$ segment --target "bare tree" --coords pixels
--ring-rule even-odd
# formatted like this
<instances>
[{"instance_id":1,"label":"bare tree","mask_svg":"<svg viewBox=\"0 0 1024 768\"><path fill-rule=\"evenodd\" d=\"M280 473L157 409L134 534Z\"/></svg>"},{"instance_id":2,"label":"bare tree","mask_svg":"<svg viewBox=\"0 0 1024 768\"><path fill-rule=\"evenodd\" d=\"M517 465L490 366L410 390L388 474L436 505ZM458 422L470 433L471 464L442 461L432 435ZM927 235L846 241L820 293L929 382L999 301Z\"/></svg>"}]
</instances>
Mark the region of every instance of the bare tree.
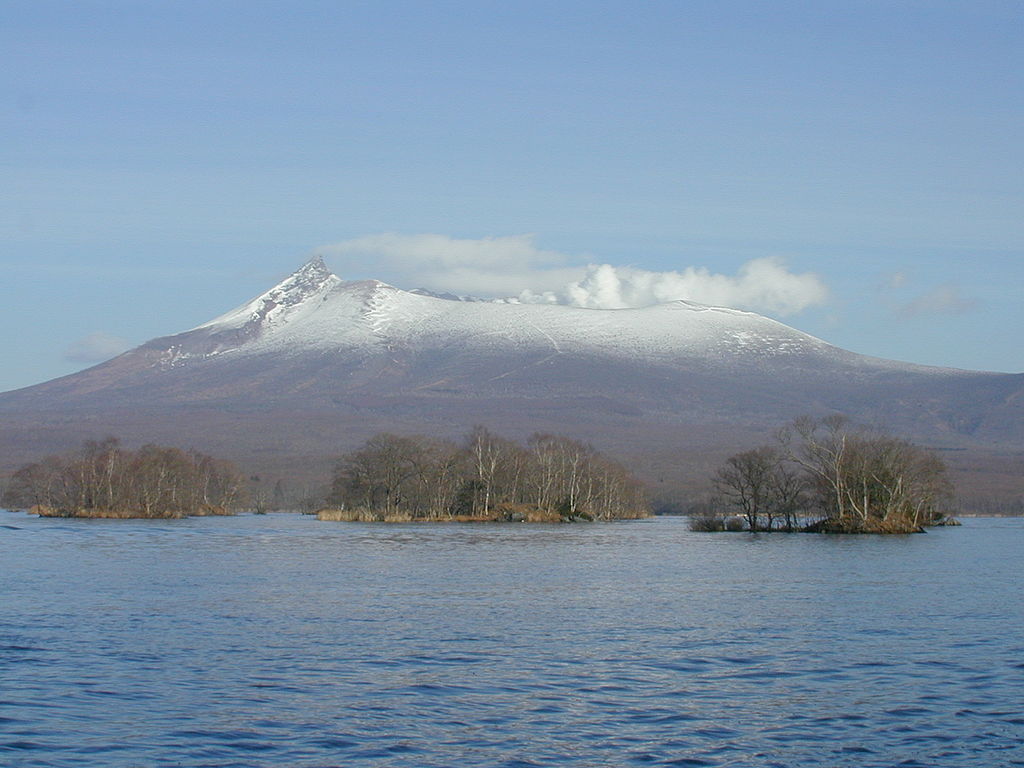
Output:
<instances>
[{"instance_id":1,"label":"bare tree","mask_svg":"<svg viewBox=\"0 0 1024 768\"><path fill-rule=\"evenodd\" d=\"M114 437L99 441L87 441L77 453L66 456L53 456L21 468L13 476L6 501L21 506L39 505L65 515L166 516L200 512L216 503L223 510L237 499L241 481L233 465L193 452L188 454L176 448L148 445L134 452L123 449Z\"/></svg>"},{"instance_id":2,"label":"bare tree","mask_svg":"<svg viewBox=\"0 0 1024 768\"><path fill-rule=\"evenodd\" d=\"M520 455L522 451L515 443L491 432L485 427L477 425L472 430L466 440L465 448L473 474L470 483L475 492L473 496L472 514L487 514L496 503L514 501L518 491L519 480L522 464Z\"/></svg>"},{"instance_id":3,"label":"bare tree","mask_svg":"<svg viewBox=\"0 0 1024 768\"><path fill-rule=\"evenodd\" d=\"M774 475L780 463L780 455L774 448L767 446L732 455L718 471L713 480L716 491L726 504L737 509L744 518L750 531L771 530L777 504L773 497L775 486ZM766 525L762 527L762 518L766 519Z\"/></svg>"},{"instance_id":4,"label":"bare tree","mask_svg":"<svg viewBox=\"0 0 1024 768\"><path fill-rule=\"evenodd\" d=\"M599 455L590 446L570 439L551 435L534 435L529 442L529 450L482 427L475 427L460 447L430 438L377 435L358 450L341 458L337 466L328 503L343 510L362 509L379 518L393 517L509 516L524 519L528 511L548 517L607 519L646 516L647 504L642 487L625 468Z\"/></svg>"},{"instance_id":5,"label":"bare tree","mask_svg":"<svg viewBox=\"0 0 1024 768\"><path fill-rule=\"evenodd\" d=\"M419 501L415 484L426 464L426 449L421 439L382 433L372 437L361 449L343 457L339 463L329 500L335 504L380 509L386 515L394 515L400 508L415 515Z\"/></svg>"},{"instance_id":6,"label":"bare tree","mask_svg":"<svg viewBox=\"0 0 1024 768\"><path fill-rule=\"evenodd\" d=\"M799 527L801 514L807 504L807 482L804 476L789 465L780 454L779 459L769 479L769 499L768 528L772 529L774 519L781 519L783 528L790 533Z\"/></svg>"},{"instance_id":7,"label":"bare tree","mask_svg":"<svg viewBox=\"0 0 1024 768\"><path fill-rule=\"evenodd\" d=\"M952 492L944 464L935 453L878 431L852 426L843 416L818 419L803 416L779 433L778 447L767 446L733 455L712 479L720 499L743 515L750 530L772 530L778 520L788 532L797 528L809 509L815 510L818 517L814 530L905 532L936 522L943 517Z\"/></svg>"},{"instance_id":8,"label":"bare tree","mask_svg":"<svg viewBox=\"0 0 1024 768\"><path fill-rule=\"evenodd\" d=\"M945 464L935 453L881 432L852 426L843 418L831 417L820 420L801 418L781 434L781 439L789 458L805 471L818 508L823 518L849 529L911 530L942 517L952 494Z\"/></svg>"},{"instance_id":9,"label":"bare tree","mask_svg":"<svg viewBox=\"0 0 1024 768\"><path fill-rule=\"evenodd\" d=\"M847 485L848 476L844 470L848 462L848 436L849 422L845 417L837 415L818 420L811 417L800 417L780 433L780 441L789 459L803 469L809 476L812 484L817 490L823 508L832 509L839 518L847 516L849 492Z\"/></svg>"}]
</instances>

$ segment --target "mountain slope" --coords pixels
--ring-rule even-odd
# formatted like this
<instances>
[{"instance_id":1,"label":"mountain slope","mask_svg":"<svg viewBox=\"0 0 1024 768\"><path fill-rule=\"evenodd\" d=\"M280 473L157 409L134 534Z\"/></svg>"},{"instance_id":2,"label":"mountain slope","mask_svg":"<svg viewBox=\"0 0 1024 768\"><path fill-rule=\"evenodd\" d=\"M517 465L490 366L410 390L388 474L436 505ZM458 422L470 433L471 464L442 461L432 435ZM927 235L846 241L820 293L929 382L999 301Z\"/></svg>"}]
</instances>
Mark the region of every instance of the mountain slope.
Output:
<instances>
[{"instance_id":1,"label":"mountain slope","mask_svg":"<svg viewBox=\"0 0 1024 768\"><path fill-rule=\"evenodd\" d=\"M104 432L185 444L239 458L261 456L269 466L292 455L330 456L383 428L453 436L480 422L521 435L535 430L564 432L589 439L605 450L635 453L743 442L742 435L771 429L797 414L842 412L948 448L1024 449L1023 377L918 366L856 355L757 314L678 301L641 309L603 310L497 301L463 301L401 290L376 281L342 282L317 258L271 290L236 309L182 334L155 339L95 368L0 396L0 445L18 458Z\"/></svg>"}]
</instances>

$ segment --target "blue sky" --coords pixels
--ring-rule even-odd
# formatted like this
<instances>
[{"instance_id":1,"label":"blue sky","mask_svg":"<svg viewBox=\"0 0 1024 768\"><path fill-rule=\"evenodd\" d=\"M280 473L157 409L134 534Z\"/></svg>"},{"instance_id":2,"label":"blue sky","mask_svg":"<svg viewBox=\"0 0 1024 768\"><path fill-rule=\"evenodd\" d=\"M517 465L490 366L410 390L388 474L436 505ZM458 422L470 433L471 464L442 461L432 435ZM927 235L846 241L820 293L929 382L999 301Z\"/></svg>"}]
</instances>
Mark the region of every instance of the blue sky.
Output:
<instances>
[{"instance_id":1,"label":"blue sky","mask_svg":"<svg viewBox=\"0 0 1024 768\"><path fill-rule=\"evenodd\" d=\"M1024 372L1020 291L1024 283L1024 103L1024 6L1019 2L347 2L8 2L0 6L0 227L3 285L0 390L24 386L76 370L126 345L193 327L258 294L317 252L344 278L378 277L408 288L459 276L415 246L429 233L488 264L494 243L517 242L505 292L549 290L552 265L571 271L602 263L634 274L705 274L739 282L746 265L770 262L793 276L814 276L825 291L807 304L749 306L854 351L923 363ZM393 237L389 251L353 247L382 234Z\"/></svg>"}]
</instances>

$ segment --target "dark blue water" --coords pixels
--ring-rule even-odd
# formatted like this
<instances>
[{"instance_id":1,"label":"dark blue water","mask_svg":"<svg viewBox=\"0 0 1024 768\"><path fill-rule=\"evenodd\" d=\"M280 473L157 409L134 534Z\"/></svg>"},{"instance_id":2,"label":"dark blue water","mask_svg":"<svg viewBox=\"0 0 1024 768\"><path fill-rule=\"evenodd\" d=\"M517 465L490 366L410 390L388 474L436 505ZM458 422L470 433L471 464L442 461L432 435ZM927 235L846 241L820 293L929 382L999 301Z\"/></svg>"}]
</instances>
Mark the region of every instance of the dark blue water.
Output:
<instances>
[{"instance_id":1,"label":"dark blue water","mask_svg":"<svg viewBox=\"0 0 1024 768\"><path fill-rule=\"evenodd\" d=\"M4 766L808 766L1024 766L1024 601L1021 597L1024 520L967 520L964 527L908 537L843 537L690 533L682 519L576 526L356 525L280 515L169 521L61 521L0 513L0 763Z\"/></svg>"}]
</instances>

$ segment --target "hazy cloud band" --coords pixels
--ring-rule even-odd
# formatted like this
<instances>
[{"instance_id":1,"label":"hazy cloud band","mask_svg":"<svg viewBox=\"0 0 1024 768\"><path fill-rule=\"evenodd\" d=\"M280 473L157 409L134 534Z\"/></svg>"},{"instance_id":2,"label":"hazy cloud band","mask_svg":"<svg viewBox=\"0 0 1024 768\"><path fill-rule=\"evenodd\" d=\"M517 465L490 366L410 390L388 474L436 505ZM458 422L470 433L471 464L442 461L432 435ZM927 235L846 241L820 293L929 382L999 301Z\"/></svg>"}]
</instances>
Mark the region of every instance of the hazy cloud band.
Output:
<instances>
[{"instance_id":1,"label":"hazy cloud band","mask_svg":"<svg viewBox=\"0 0 1024 768\"><path fill-rule=\"evenodd\" d=\"M129 349L131 345L126 339L102 332L94 332L71 343L64 353L65 360L77 363L98 363L116 356Z\"/></svg>"}]
</instances>

